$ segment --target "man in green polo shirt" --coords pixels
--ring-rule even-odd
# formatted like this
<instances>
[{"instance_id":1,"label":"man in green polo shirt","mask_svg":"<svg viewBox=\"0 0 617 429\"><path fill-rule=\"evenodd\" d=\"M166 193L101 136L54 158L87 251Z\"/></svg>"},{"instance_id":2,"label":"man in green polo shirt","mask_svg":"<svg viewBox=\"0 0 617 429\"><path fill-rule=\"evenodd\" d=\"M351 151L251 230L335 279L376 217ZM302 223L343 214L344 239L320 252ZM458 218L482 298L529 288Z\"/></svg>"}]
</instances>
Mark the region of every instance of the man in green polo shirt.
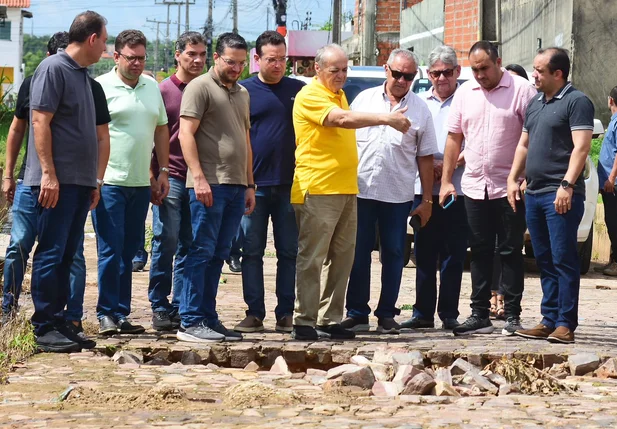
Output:
<instances>
[{"instance_id":1,"label":"man in green polo shirt","mask_svg":"<svg viewBox=\"0 0 617 429\"><path fill-rule=\"evenodd\" d=\"M104 182L100 203L92 213L93 224L97 235L99 299L97 305L97 314L100 325L100 334L109 335L116 333L137 334L146 330L141 326L131 324L127 319L130 313L132 278L132 259L137 252L149 203L160 204L167 194L169 188L167 175L168 171L169 139L166 110L157 83L152 79L142 76L146 59L146 39L142 32L135 30L125 30L116 37L114 58L116 65L113 70L97 79L104 89L112 121L109 125L111 146L109 163L104 178L99 178L100 183ZM150 164L153 140L160 167L159 178L150 177Z\"/></svg>"}]
</instances>

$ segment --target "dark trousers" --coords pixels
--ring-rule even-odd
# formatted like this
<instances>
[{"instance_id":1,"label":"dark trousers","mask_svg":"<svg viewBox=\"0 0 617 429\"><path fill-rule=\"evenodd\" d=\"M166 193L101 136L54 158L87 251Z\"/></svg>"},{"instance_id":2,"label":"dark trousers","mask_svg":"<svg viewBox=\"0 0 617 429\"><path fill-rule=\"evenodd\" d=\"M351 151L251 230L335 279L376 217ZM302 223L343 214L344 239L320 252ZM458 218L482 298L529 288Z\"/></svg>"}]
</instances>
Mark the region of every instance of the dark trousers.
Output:
<instances>
[{"instance_id":1,"label":"dark trousers","mask_svg":"<svg viewBox=\"0 0 617 429\"><path fill-rule=\"evenodd\" d=\"M32 297L35 311L32 317L32 322L36 336L41 336L65 322L63 312L68 300L70 288L70 277L71 267L83 236L85 223L89 207L92 188L84 186L72 185L60 185L59 197L56 207L45 209L37 203L37 226L38 244L33 257L31 284ZM40 187L32 187L33 197L38 200Z\"/></svg>"},{"instance_id":2,"label":"dark trousers","mask_svg":"<svg viewBox=\"0 0 617 429\"><path fill-rule=\"evenodd\" d=\"M580 265L577 244L577 231L584 212L584 196L574 195L572 199L571 209L564 214L558 214L554 208L555 192L548 192L534 195L526 194L526 216L535 257L540 271L543 296L541 304L541 310L543 317L542 324L552 329L557 327L564 326L574 331L578 324L578 305L580 285Z\"/></svg>"},{"instance_id":3,"label":"dark trousers","mask_svg":"<svg viewBox=\"0 0 617 429\"><path fill-rule=\"evenodd\" d=\"M465 209L465 198L461 196L447 209L443 209L439 204L439 197L435 195L431 218L428 223L422 228L415 232L416 278L416 300L413 310L413 316L425 320L433 320L436 306L440 320L455 319L459 316L458 306L463 272L468 243L468 227ZM437 302L437 280L436 272L438 268L440 272L439 299ZM422 196L416 196L414 203L414 210L422 201ZM441 261L440 268L437 261Z\"/></svg>"},{"instance_id":4,"label":"dark trousers","mask_svg":"<svg viewBox=\"0 0 617 429\"><path fill-rule=\"evenodd\" d=\"M617 196L613 193L607 193L601 190L601 193L604 205L605 218L605 222L610 240L611 244L611 261L615 255L617 255Z\"/></svg>"},{"instance_id":5,"label":"dark trousers","mask_svg":"<svg viewBox=\"0 0 617 429\"><path fill-rule=\"evenodd\" d=\"M347 317L357 318L369 316L371 310L369 306L370 290L371 255L375 241L377 226L379 232L382 268L381 275L381 292L379 302L374 314L378 318L392 318L401 312L396 307L404 265L404 248L406 240L407 220L411 210L412 202L398 203L389 203L368 199L358 198L357 202L358 212L358 223L354 262L349 280L346 298Z\"/></svg>"},{"instance_id":6,"label":"dark trousers","mask_svg":"<svg viewBox=\"0 0 617 429\"><path fill-rule=\"evenodd\" d=\"M470 231L471 263L471 272L472 286L471 303L472 313L483 318L489 318L491 292L493 280L493 262L495 250L495 239L498 238L498 249L501 261L502 275L502 283L505 305L505 316L519 316L521 312L521 302L524 286L524 268L522 250L525 228L525 211L523 202L519 201L517 205L517 212L513 211L505 197L491 200L487 197L483 200L465 199L465 204Z\"/></svg>"}]
</instances>

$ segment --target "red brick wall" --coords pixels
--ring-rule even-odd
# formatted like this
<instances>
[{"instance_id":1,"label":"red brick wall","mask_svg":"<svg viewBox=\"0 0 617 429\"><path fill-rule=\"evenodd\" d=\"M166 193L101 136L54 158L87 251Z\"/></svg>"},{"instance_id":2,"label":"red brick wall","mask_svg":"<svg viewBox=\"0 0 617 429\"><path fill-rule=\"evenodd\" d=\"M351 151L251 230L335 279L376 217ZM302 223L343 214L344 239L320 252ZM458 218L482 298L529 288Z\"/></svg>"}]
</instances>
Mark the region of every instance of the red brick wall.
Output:
<instances>
[{"instance_id":1,"label":"red brick wall","mask_svg":"<svg viewBox=\"0 0 617 429\"><path fill-rule=\"evenodd\" d=\"M400 0L377 0L376 21L375 29L377 33L384 32L400 32Z\"/></svg>"},{"instance_id":2,"label":"red brick wall","mask_svg":"<svg viewBox=\"0 0 617 429\"><path fill-rule=\"evenodd\" d=\"M456 49L458 53L459 63L463 66L469 66L467 54L470 47L478 40L479 18L478 0L445 0L445 16L444 43Z\"/></svg>"}]
</instances>

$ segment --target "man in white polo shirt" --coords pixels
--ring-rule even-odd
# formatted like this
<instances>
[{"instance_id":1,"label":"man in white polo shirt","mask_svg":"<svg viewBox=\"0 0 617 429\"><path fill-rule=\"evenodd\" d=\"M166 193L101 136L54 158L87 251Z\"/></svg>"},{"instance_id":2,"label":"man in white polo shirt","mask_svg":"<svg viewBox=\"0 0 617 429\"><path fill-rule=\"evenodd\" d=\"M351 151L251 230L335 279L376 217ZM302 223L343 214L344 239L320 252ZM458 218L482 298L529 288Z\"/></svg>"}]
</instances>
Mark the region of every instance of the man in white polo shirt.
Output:
<instances>
[{"instance_id":1,"label":"man in white polo shirt","mask_svg":"<svg viewBox=\"0 0 617 429\"><path fill-rule=\"evenodd\" d=\"M132 281L132 260L138 249L150 200L159 205L169 190L168 177L169 135L166 110L158 85L153 79L142 76L146 59L146 39L142 32L135 30L125 30L116 37L114 58L116 65L113 70L97 79L104 89L112 121L109 125L110 133L110 156L101 193L100 203L92 213L93 224L97 235L99 296L97 306L97 315L100 325L99 333L106 336L116 333L131 334L143 333L145 329L141 326L131 324L127 319L130 313ZM150 178L150 165L153 140L160 168L158 178Z\"/></svg>"},{"instance_id":2,"label":"man in white polo shirt","mask_svg":"<svg viewBox=\"0 0 617 429\"><path fill-rule=\"evenodd\" d=\"M431 193L433 185L433 155L438 149L432 117L427 105L409 89L417 71L417 57L408 50L396 49L391 54L385 67L386 79L385 84L361 92L351 105L352 110L377 113L387 113L398 110L405 113L411 123L411 127L405 134L385 126L373 126L356 130L359 159L358 176L359 191L357 204L358 222L354 264L351 272L346 299L347 318L341 324L344 328L359 332L369 330L368 318L369 314L371 254L375 240L376 229L378 225L381 250L382 274L382 286L380 298L375 314L378 319L377 331L383 333L399 333L400 326L393 318L401 312L396 307L404 263L403 255L406 238L407 219L411 211L414 198L416 174L418 169L425 193L423 200L411 215L420 215L422 227L430 219L433 201Z\"/></svg>"}]
</instances>

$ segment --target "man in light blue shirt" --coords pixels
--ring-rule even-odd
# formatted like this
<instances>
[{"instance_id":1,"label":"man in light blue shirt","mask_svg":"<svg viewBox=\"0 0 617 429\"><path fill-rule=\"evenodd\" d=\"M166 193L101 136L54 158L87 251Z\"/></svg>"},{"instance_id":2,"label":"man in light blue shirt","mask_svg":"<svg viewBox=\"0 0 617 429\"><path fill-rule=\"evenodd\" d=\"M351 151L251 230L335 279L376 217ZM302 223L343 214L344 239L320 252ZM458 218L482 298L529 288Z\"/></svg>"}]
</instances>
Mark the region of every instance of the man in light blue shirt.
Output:
<instances>
[{"instance_id":1,"label":"man in light blue shirt","mask_svg":"<svg viewBox=\"0 0 617 429\"><path fill-rule=\"evenodd\" d=\"M458 196L454 202L445 209L439 205L439 194L444 152L448 131L447 125L451 102L458 87L457 79L460 74L460 67L457 62L456 52L450 46L438 46L429 56L428 75L434 87L419 95L428 106L432 116L438 145L438 153L434 153L434 179L432 191L433 199L431 218L425 226L415 231L416 279L416 301L414 305L412 318L401 324L401 328L416 329L434 327L434 315L436 307L444 329L452 329L458 325L458 306L464 262L466 256L468 227L463 194L461 187L464 160L462 151L452 178ZM423 202L423 191L419 177L416 180L414 209ZM437 299L437 288L436 269L440 260L440 276L439 299Z\"/></svg>"},{"instance_id":2,"label":"man in light blue shirt","mask_svg":"<svg viewBox=\"0 0 617 429\"><path fill-rule=\"evenodd\" d=\"M608 98L608 106L611 111L612 117L603 140L597 169L601 193L604 205L605 222L611 243L611 257L608 265L598 268L604 275L613 276L617 276L617 262L614 261L614 257L617 253L617 198L615 194L615 185L617 177L617 164L616 160L617 148L617 86L612 89Z\"/></svg>"}]
</instances>

